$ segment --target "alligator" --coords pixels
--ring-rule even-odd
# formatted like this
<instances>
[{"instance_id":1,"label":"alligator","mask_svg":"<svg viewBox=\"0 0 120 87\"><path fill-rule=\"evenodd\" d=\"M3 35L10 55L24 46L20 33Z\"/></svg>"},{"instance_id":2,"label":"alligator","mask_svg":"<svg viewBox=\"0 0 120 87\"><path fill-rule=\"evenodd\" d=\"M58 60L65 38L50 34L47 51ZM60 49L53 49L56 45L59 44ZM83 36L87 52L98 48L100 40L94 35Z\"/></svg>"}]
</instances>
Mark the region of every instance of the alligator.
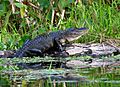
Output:
<instances>
[{"instance_id":1,"label":"alligator","mask_svg":"<svg viewBox=\"0 0 120 87\"><path fill-rule=\"evenodd\" d=\"M45 34L40 35L35 38L31 40L26 41L20 49L18 49L14 55L8 57L14 58L12 57L20 57L18 58L24 57L39 56L43 56L44 53L49 50L50 51L49 49L54 48L55 48L60 52L62 52L64 50L63 45L65 45L65 44L73 41L76 40L86 33L88 30L88 28L69 28L65 30L61 30L54 32L52 32Z\"/></svg>"}]
</instances>

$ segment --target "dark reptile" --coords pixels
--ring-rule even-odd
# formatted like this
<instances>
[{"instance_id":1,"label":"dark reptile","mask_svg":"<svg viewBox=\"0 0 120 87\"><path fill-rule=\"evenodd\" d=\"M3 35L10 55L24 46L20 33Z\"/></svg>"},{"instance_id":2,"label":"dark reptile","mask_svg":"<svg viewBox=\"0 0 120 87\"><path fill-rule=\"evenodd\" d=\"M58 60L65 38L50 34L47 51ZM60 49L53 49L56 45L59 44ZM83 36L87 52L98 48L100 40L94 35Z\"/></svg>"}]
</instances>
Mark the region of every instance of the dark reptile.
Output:
<instances>
[{"instance_id":1,"label":"dark reptile","mask_svg":"<svg viewBox=\"0 0 120 87\"><path fill-rule=\"evenodd\" d=\"M62 52L63 51L63 47L62 46L66 44L68 42L70 42L76 40L88 31L88 29L86 28L69 28L69 29L57 31L58 32L51 32L47 34L43 34L38 36L32 40L29 40L23 44L25 45L22 46L22 48L18 49L18 51L13 55L9 57L20 57L35 56L40 56L42 55L51 48L57 48L57 50Z\"/></svg>"}]
</instances>

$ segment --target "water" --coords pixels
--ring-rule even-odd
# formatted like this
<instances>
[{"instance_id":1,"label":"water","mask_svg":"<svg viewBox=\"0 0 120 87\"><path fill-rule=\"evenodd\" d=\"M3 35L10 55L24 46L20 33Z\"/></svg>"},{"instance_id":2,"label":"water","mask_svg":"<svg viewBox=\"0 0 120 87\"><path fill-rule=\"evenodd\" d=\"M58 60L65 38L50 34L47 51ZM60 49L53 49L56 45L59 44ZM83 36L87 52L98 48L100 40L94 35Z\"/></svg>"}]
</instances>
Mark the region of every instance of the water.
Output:
<instances>
[{"instance_id":1,"label":"water","mask_svg":"<svg viewBox=\"0 0 120 87\"><path fill-rule=\"evenodd\" d=\"M52 68L48 67L45 69L39 69L35 70L29 69L24 69L18 70L14 68L11 64L12 70L9 65L9 69L7 70L1 70L0 82L0 87L120 87L120 68L118 63L117 65L111 66L87 68L80 69L80 68L69 69L61 68ZM0 67L2 69L4 68L2 67Z\"/></svg>"}]
</instances>

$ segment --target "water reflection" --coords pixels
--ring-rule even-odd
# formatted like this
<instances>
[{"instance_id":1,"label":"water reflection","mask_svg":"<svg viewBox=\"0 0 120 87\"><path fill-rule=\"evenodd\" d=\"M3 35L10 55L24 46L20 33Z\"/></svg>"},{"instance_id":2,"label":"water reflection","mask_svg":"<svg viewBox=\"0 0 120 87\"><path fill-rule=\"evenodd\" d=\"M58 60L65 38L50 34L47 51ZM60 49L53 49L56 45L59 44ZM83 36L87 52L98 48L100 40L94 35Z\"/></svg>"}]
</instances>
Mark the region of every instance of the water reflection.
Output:
<instances>
[{"instance_id":1,"label":"water reflection","mask_svg":"<svg viewBox=\"0 0 120 87\"><path fill-rule=\"evenodd\" d=\"M119 87L120 85L120 68L118 67L112 67L108 69L108 67L102 67L98 68L94 68L78 69L56 69L46 70L48 69L40 70L30 70L14 72L9 72L8 75L2 74L2 77L0 81L1 85L1 87L7 87L11 86L16 87L48 87L110 87ZM3 78L3 76L7 76L7 79Z\"/></svg>"}]
</instances>

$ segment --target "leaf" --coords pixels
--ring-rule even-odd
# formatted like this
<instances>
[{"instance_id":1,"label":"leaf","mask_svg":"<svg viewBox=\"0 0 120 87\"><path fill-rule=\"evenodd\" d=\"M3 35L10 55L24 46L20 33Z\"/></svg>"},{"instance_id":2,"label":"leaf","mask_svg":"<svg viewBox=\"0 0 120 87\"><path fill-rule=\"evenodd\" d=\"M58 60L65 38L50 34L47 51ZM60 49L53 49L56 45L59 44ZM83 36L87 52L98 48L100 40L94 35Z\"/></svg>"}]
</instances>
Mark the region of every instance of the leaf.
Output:
<instances>
[{"instance_id":1,"label":"leaf","mask_svg":"<svg viewBox=\"0 0 120 87\"><path fill-rule=\"evenodd\" d=\"M40 6L40 7L44 8L48 8L50 4L50 0L36 0L39 2Z\"/></svg>"},{"instance_id":2,"label":"leaf","mask_svg":"<svg viewBox=\"0 0 120 87\"><path fill-rule=\"evenodd\" d=\"M23 18L25 14L25 9L26 8L22 7L20 9L21 18Z\"/></svg>"},{"instance_id":3,"label":"leaf","mask_svg":"<svg viewBox=\"0 0 120 87\"><path fill-rule=\"evenodd\" d=\"M3 10L3 6L4 5L0 4L0 10Z\"/></svg>"},{"instance_id":4,"label":"leaf","mask_svg":"<svg viewBox=\"0 0 120 87\"><path fill-rule=\"evenodd\" d=\"M74 0L60 0L59 2L61 7L64 8L68 6L69 4L74 2Z\"/></svg>"},{"instance_id":5,"label":"leaf","mask_svg":"<svg viewBox=\"0 0 120 87\"><path fill-rule=\"evenodd\" d=\"M16 6L19 8L23 8L23 6L26 10L27 8L27 6L21 3L15 3L15 7Z\"/></svg>"},{"instance_id":6,"label":"leaf","mask_svg":"<svg viewBox=\"0 0 120 87\"><path fill-rule=\"evenodd\" d=\"M0 16L4 16L4 11L2 10L0 10Z\"/></svg>"},{"instance_id":7,"label":"leaf","mask_svg":"<svg viewBox=\"0 0 120 87\"><path fill-rule=\"evenodd\" d=\"M22 18L23 18L25 14L25 9L27 9L27 6L21 3L15 3L15 5L19 8L20 8L21 19Z\"/></svg>"}]
</instances>

